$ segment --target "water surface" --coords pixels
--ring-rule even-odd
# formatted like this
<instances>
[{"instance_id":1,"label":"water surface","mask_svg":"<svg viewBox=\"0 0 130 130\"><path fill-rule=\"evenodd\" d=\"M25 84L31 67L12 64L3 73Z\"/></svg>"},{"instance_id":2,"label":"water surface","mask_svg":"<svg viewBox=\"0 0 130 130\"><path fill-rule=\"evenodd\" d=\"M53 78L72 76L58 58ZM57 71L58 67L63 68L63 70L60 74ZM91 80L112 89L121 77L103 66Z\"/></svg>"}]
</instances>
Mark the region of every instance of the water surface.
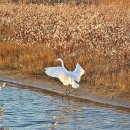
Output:
<instances>
[{"instance_id":1,"label":"water surface","mask_svg":"<svg viewBox=\"0 0 130 130\"><path fill-rule=\"evenodd\" d=\"M85 103L70 101L69 100L69 104L67 100L61 101L63 100L59 97L55 97L43 94L44 93L38 93L31 91L10 87L6 87L6 88L0 91L0 107L5 109L4 112L0 112L0 128L9 128L9 130L37 130L35 129L42 130L48 130L48 124L54 124L55 121L59 122L58 123L58 128L55 129L58 130L130 130L130 112L119 110L114 109L116 108L108 108L97 106L96 106L92 103ZM53 119L53 116L56 116L56 120Z\"/></svg>"}]
</instances>

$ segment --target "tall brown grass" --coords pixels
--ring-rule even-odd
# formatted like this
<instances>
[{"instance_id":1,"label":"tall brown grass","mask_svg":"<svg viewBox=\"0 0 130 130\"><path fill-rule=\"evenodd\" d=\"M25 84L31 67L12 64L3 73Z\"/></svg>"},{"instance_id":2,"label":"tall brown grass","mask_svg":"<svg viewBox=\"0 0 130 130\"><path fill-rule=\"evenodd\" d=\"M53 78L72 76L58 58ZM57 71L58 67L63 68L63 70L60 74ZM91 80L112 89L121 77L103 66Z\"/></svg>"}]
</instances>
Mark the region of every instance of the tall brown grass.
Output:
<instances>
[{"instance_id":1,"label":"tall brown grass","mask_svg":"<svg viewBox=\"0 0 130 130\"><path fill-rule=\"evenodd\" d=\"M73 70L76 63L80 63L86 72L84 77L82 81L90 83L94 85L100 85L112 87L117 87L124 91L130 91L130 23L128 7L123 4L114 4L106 5L102 4L99 6L89 6L85 5L75 6L63 4L53 6L49 5L27 5L19 4L21 5L9 4L1 4L0 7L0 69L6 69L17 70L20 72L32 75L43 75L43 71L44 67L53 66L58 64L54 61L58 57L64 58L65 64L67 68Z\"/></svg>"},{"instance_id":2,"label":"tall brown grass","mask_svg":"<svg viewBox=\"0 0 130 130\"><path fill-rule=\"evenodd\" d=\"M121 3L127 5L129 4L129 0L0 0L0 3L15 3L30 4L34 3L37 4L48 4L46 3L50 4L65 3L70 3L68 4L72 3L70 4L74 3L72 4L76 3L74 4L79 4L83 3L89 5L98 5L102 3L105 4L109 5L107 4L117 3Z\"/></svg>"}]
</instances>

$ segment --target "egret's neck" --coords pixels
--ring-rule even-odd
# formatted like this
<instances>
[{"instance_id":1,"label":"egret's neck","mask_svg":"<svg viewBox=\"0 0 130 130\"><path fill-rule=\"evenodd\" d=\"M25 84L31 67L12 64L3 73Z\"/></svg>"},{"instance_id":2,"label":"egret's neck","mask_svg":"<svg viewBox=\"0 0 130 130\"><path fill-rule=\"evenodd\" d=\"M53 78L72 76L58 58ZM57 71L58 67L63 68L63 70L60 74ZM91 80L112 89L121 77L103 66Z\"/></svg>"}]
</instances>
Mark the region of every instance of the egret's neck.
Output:
<instances>
[{"instance_id":1,"label":"egret's neck","mask_svg":"<svg viewBox=\"0 0 130 130\"><path fill-rule=\"evenodd\" d=\"M64 65L64 63L62 59L60 59L61 65L66 72L67 70Z\"/></svg>"},{"instance_id":2,"label":"egret's neck","mask_svg":"<svg viewBox=\"0 0 130 130\"><path fill-rule=\"evenodd\" d=\"M61 65L64 69L64 64L63 60L59 60L61 61Z\"/></svg>"}]
</instances>

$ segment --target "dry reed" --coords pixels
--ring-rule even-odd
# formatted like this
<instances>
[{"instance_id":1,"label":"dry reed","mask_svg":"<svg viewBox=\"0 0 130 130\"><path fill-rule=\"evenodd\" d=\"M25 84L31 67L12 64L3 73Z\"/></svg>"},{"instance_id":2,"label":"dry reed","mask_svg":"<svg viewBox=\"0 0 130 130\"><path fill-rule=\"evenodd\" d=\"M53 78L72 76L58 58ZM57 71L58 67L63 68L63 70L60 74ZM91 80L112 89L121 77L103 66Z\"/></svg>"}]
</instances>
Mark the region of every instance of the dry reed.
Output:
<instances>
[{"instance_id":1,"label":"dry reed","mask_svg":"<svg viewBox=\"0 0 130 130\"><path fill-rule=\"evenodd\" d=\"M23 73L32 74L37 74L42 75L44 67L52 66L56 65L55 58L60 57L64 59L67 68L73 70L77 61L84 68L86 72L84 78L83 76L83 81L96 85L100 85L116 87L124 91L129 91L130 87L130 23L128 7L123 4L115 4L95 6L89 6L85 5L75 6L63 4L59 4L54 6L48 5L27 5L21 4L17 5L13 4L1 4L0 7L0 69L6 69L17 70Z\"/></svg>"}]
</instances>

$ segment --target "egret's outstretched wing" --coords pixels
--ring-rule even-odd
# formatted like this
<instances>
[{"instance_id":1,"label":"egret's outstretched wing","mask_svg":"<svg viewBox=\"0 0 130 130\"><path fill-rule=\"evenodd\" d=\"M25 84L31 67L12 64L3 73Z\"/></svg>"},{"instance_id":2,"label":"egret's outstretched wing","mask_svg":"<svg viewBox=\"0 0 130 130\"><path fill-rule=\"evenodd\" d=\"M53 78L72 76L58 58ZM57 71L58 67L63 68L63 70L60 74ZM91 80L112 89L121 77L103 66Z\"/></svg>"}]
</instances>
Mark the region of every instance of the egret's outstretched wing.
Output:
<instances>
[{"instance_id":1,"label":"egret's outstretched wing","mask_svg":"<svg viewBox=\"0 0 130 130\"><path fill-rule=\"evenodd\" d=\"M76 88L75 89L79 87L79 84L77 83L73 80L72 81L72 88Z\"/></svg>"},{"instance_id":2,"label":"egret's outstretched wing","mask_svg":"<svg viewBox=\"0 0 130 130\"><path fill-rule=\"evenodd\" d=\"M45 73L49 76L57 78L59 78L60 73L63 72L64 74L65 71L63 67L47 67L49 68L45 68Z\"/></svg>"},{"instance_id":3,"label":"egret's outstretched wing","mask_svg":"<svg viewBox=\"0 0 130 130\"><path fill-rule=\"evenodd\" d=\"M78 64L77 64L75 69L72 73L74 77L74 80L78 82L79 84L79 82L81 78L81 77L85 72L82 67Z\"/></svg>"},{"instance_id":4,"label":"egret's outstretched wing","mask_svg":"<svg viewBox=\"0 0 130 130\"><path fill-rule=\"evenodd\" d=\"M70 81L69 77L66 72L62 72L59 74L59 78L61 82L65 85L69 85L71 81Z\"/></svg>"}]
</instances>

